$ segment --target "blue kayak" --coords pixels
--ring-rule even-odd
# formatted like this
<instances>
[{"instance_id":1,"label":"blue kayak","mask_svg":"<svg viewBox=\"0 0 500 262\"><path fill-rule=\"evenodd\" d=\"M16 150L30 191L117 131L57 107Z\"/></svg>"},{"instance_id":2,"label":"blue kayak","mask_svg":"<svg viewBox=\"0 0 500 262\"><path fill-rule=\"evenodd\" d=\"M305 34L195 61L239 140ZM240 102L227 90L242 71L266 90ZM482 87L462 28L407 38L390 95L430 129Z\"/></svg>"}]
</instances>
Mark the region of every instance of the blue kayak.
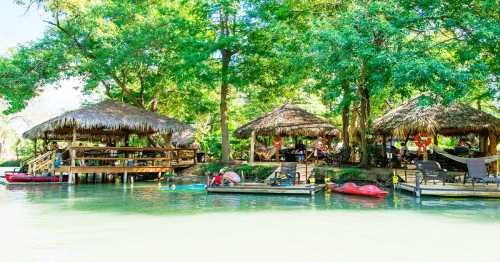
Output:
<instances>
[{"instance_id":1,"label":"blue kayak","mask_svg":"<svg viewBox=\"0 0 500 262\"><path fill-rule=\"evenodd\" d=\"M199 191L207 189L205 184L190 184L188 185L177 185L174 187L161 187L160 190L169 191Z\"/></svg>"}]
</instances>

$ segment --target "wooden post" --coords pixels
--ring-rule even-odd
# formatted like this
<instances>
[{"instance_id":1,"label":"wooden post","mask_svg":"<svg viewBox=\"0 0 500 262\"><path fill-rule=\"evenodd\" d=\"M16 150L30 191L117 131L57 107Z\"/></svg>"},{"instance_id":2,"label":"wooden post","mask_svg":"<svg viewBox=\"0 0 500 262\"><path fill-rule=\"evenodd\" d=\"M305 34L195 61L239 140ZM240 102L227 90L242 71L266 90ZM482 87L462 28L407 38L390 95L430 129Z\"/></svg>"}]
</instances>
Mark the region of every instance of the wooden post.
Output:
<instances>
[{"instance_id":1,"label":"wooden post","mask_svg":"<svg viewBox=\"0 0 500 262\"><path fill-rule=\"evenodd\" d=\"M74 148L71 148L70 153L70 162L71 162L69 178L68 179L68 183L70 184L74 184L76 183L75 174L74 174L72 169L75 167L75 162L76 152ZM73 127L73 133L71 147L73 147L75 146L76 138L76 127Z\"/></svg>"},{"instance_id":2,"label":"wooden post","mask_svg":"<svg viewBox=\"0 0 500 262\"><path fill-rule=\"evenodd\" d=\"M37 140L35 137L33 145L34 149L33 147L34 153L35 158L37 155Z\"/></svg>"},{"instance_id":3,"label":"wooden post","mask_svg":"<svg viewBox=\"0 0 500 262\"><path fill-rule=\"evenodd\" d=\"M251 133L250 150L250 154L249 159L250 163L254 163L255 146L255 131L252 131Z\"/></svg>"},{"instance_id":4,"label":"wooden post","mask_svg":"<svg viewBox=\"0 0 500 262\"><path fill-rule=\"evenodd\" d=\"M489 155L493 156L497 154L497 149L496 149L498 141L495 133L490 131L489 136ZM497 160L493 162L492 162L490 167L492 172L497 172L497 165L498 160Z\"/></svg>"},{"instance_id":5,"label":"wooden post","mask_svg":"<svg viewBox=\"0 0 500 262\"><path fill-rule=\"evenodd\" d=\"M487 155L488 151L488 147L487 149L488 143L487 145L488 136L486 136L483 134L479 134L480 150L480 151L484 156Z\"/></svg>"},{"instance_id":6,"label":"wooden post","mask_svg":"<svg viewBox=\"0 0 500 262\"><path fill-rule=\"evenodd\" d=\"M124 171L123 178L123 182L125 186L128 182L128 172L126 171Z\"/></svg>"},{"instance_id":7,"label":"wooden post","mask_svg":"<svg viewBox=\"0 0 500 262\"><path fill-rule=\"evenodd\" d=\"M384 134L382 137L382 146L381 153L382 157L386 158L385 157L385 151L387 144L387 138Z\"/></svg>"}]
</instances>

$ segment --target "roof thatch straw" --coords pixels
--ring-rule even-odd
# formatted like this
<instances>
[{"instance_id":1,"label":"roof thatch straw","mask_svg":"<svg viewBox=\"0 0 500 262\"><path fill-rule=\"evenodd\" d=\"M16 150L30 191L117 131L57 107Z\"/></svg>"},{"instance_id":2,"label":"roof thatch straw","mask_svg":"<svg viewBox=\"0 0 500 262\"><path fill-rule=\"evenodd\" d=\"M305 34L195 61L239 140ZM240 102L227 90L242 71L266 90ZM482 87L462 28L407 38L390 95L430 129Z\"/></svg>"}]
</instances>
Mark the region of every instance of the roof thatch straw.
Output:
<instances>
[{"instance_id":1,"label":"roof thatch straw","mask_svg":"<svg viewBox=\"0 0 500 262\"><path fill-rule=\"evenodd\" d=\"M374 133L379 134L393 135L402 137L416 134L420 132L427 132L430 134L439 134L452 136L455 135L465 135L471 133L475 133L486 134L490 132L500 133L500 120L494 116L459 102L447 105L440 103L439 99L434 104L426 106L421 103L424 99L433 99L428 93L424 93L413 98L396 108L391 110L373 123Z\"/></svg>"},{"instance_id":2,"label":"roof thatch straw","mask_svg":"<svg viewBox=\"0 0 500 262\"><path fill-rule=\"evenodd\" d=\"M168 117L133 106L118 102L108 100L96 104L87 106L77 110L67 112L42 123L25 132L22 137L33 139L37 139L42 138L67 140L72 138L73 128L75 128L78 138L83 138L87 139L101 137L123 137L128 134L136 134L142 136L158 133L163 134L181 132L185 130L192 129L187 125L182 123L173 118Z\"/></svg>"},{"instance_id":3,"label":"roof thatch straw","mask_svg":"<svg viewBox=\"0 0 500 262\"><path fill-rule=\"evenodd\" d=\"M280 107L274 109L270 112L242 126L235 131L236 138L248 138L254 130L256 135L265 136L298 136L317 137L321 136L325 137L338 136L341 131L329 123L329 122L294 105L288 103Z\"/></svg>"},{"instance_id":4,"label":"roof thatch straw","mask_svg":"<svg viewBox=\"0 0 500 262\"><path fill-rule=\"evenodd\" d=\"M174 132L172 136L172 145L176 147L184 147L193 144L195 140L194 135L194 130L192 129L188 129L178 132Z\"/></svg>"}]
</instances>

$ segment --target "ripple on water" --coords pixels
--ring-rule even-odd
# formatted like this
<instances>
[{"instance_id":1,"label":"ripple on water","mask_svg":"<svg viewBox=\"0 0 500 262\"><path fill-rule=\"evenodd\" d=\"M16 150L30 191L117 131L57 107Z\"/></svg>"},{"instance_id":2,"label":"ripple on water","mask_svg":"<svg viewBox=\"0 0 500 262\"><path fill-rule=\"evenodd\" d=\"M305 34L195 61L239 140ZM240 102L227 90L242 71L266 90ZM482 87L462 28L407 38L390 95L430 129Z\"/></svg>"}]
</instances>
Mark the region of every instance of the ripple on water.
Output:
<instances>
[{"instance_id":1,"label":"ripple on water","mask_svg":"<svg viewBox=\"0 0 500 262\"><path fill-rule=\"evenodd\" d=\"M127 214L156 215L189 215L224 212L244 212L300 210L305 211L337 211L342 210L360 212L368 210L401 210L462 219L470 219L480 221L500 221L500 199L446 198L423 197L419 201L410 195L402 194L392 194L385 199L377 199L353 196L324 193L317 194L314 198L303 196L283 196L236 194L207 194L203 192L178 192L160 191L158 185L151 183L137 183L132 186L108 184L70 186L66 185L30 185L2 186L2 198L10 204L25 206L34 205L43 205L48 208L69 211L100 213L109 212Z\"/></svg>"}]
</instances>

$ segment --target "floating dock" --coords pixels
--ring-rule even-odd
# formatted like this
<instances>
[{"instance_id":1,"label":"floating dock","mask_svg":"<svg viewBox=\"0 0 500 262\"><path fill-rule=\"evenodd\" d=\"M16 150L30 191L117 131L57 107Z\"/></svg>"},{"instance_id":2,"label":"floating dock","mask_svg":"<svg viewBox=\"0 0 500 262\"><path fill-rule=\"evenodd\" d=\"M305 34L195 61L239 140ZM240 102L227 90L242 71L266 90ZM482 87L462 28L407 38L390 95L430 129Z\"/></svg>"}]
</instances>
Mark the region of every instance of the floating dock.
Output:
<instances>
[{"instance_id":1,"label":"floating dock","mask_svg":"<svg viewBox=\"0 0 500 262\"><path fill-rule=\"evenodd\" d=\"M206 192L213 193L233 193L264 194L270 194L293 195L313 195L325 189L325 184L317 185L310 185L302 184L290 186L272 186L262 183L246 183L241 185L230 186L208 187Z\"/></svg>"},{"instance_id":2,"label":"floating dock","mask_svg":"<svg viewBox=\"0 0 500 262\"><path fill-rule=\"evenodd\" d=\"M496 198L500 198L500 188L497 187L496 184L475 184L473 187L471 183L467 184L453 183L442 185L441 183L435 184L422 184L417 187L416 184L404 183L400 183L397 188L414 194L418 196L433 196L456 197L481 197Z\"/></svg>"}]
</instances>

